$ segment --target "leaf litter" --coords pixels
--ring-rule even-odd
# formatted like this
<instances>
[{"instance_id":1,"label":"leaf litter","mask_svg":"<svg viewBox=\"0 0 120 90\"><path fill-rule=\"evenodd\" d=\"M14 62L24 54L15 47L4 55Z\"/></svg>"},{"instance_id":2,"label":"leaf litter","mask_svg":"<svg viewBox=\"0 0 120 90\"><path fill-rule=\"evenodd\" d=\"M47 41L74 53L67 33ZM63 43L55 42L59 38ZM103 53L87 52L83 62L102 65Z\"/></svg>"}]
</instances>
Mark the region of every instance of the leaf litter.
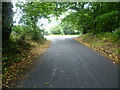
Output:
<instances>
[{"instance_id":1,"label":"leaf litter","mask_svg":"<svg viewBox=\"0 0 120 90\"><path fill-rule=\"evenodd\" d=\"M45 41L44 43L40 44L41 43L32 42L33 47L29 50L24 50L20 53L19 54L20 57L23 57L20 62L13 62L11 66L10 66L8 71L6 73L2 74L2 77L4 77L2 82L2 86L5 87L9 88L13 86L14 86L15 81L21 80L29 76L30 75L26 75L22 73L34 65L37 57L41 57L39 56L44 53L50 45L50 41ZM20 87L19 85L18 87Z\"/></svg>"}]
</instances>

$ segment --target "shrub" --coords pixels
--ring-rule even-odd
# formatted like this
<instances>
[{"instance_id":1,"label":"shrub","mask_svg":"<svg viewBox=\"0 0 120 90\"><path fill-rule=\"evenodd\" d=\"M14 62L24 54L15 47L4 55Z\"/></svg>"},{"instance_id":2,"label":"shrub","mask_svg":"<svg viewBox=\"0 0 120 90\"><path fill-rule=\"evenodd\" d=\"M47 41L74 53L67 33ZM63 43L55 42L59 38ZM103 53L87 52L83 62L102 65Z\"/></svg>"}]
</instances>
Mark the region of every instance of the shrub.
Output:
<instances>
[{"instance_id":1,"label":"shrub","mask_svg":"<svg viewBox=\"0 0 120 90\"><path fill-rule=\"evenodd\" d=\"M13 26L12 30L11 37L17 40L17 39L26 40L32 40L30 39L35 40L37 40L42 38L43 36L42 32L44 31L42 30L40 30L40 29L36 27L35 29L31 27L25 26Z\"/></svg>"},{"instance_id":2,"label":"shrub","mask_svg":"<svg viewBox=\"0 0 120 90\"><path fill-rule=\"evenodd\" d=\"M120 27L119 27L115 29L116 30L112 32L114 37L114 41L116 41L120 40Z\"/></svg>"}]
</instances>

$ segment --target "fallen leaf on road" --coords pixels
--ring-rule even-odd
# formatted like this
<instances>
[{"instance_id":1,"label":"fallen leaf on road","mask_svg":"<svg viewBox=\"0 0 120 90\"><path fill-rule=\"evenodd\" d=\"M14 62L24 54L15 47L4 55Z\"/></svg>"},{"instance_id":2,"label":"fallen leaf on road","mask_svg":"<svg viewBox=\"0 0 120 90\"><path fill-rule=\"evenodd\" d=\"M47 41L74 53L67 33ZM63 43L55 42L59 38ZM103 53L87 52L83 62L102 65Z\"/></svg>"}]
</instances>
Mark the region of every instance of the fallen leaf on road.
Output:
<instances>
[{"instance_id":1,"label":"fallen leaf on road","mask_svg":"<svg viewBox=\"0 0 120 90\"><path fill-rule=\"evenodd\" d=\"M34 86L34 88L37 88L37 86Z\"/></svg>"},{"instance_id":2,"label":"fallen leaf on road","mask_svg":"<svg viewBox=\"0 0 120 90\"><path fill-rule=\"evenodd\" d=\"M50 85L50 82L46 82L45 85L48 86Z\"/></svg>"}]
</instances>

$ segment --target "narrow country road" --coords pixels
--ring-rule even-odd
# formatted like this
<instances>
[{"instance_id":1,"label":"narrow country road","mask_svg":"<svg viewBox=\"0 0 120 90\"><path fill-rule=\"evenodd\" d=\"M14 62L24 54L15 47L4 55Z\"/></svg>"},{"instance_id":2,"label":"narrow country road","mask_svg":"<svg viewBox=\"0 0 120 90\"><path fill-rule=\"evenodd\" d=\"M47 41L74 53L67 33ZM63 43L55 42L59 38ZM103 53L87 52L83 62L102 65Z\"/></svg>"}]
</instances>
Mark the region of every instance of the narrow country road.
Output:
<instances>
[{"instance_id":1,"label":"narrow country road","mask_svg":"<svg viewBox=\"0 0 120 90\"><path fill-rule=\"evenodd\" d=\"M56 36L58 37L52 36L47 36L46 38L50 39L52 42L51 46L50 47L47 51L37 62L37 63L33 69L29 71L28 76L29 77L20 82L16 84L16 87L29 88L117 88L118 86L118 66L114 64L111 60L109 60L103 56L102 56L96 52L89 48L81 44L74 40L73 39L74 36Z\"/></svg>"}]
</instances>

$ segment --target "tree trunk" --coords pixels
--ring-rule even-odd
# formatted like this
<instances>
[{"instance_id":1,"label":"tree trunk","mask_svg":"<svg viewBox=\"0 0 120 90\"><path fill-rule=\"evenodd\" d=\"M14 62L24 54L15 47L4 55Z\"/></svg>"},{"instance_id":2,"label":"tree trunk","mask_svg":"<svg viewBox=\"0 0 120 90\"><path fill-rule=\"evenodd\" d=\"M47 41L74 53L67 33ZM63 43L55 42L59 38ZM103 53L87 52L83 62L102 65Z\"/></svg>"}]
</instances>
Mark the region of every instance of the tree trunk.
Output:
<instances>
[{"instance_id":1,"label":"tree trunk","mask_svg":"<svg viewBox=\"0 0 120 90\"><path fill-rule=\"evenodd\" d=\"M2 39L3 43L7 42L9 39L10 34L12 30L13 20L13 9L12 11L13 6L11 2L2 2Z\"/></svg>"}]
</instances>

